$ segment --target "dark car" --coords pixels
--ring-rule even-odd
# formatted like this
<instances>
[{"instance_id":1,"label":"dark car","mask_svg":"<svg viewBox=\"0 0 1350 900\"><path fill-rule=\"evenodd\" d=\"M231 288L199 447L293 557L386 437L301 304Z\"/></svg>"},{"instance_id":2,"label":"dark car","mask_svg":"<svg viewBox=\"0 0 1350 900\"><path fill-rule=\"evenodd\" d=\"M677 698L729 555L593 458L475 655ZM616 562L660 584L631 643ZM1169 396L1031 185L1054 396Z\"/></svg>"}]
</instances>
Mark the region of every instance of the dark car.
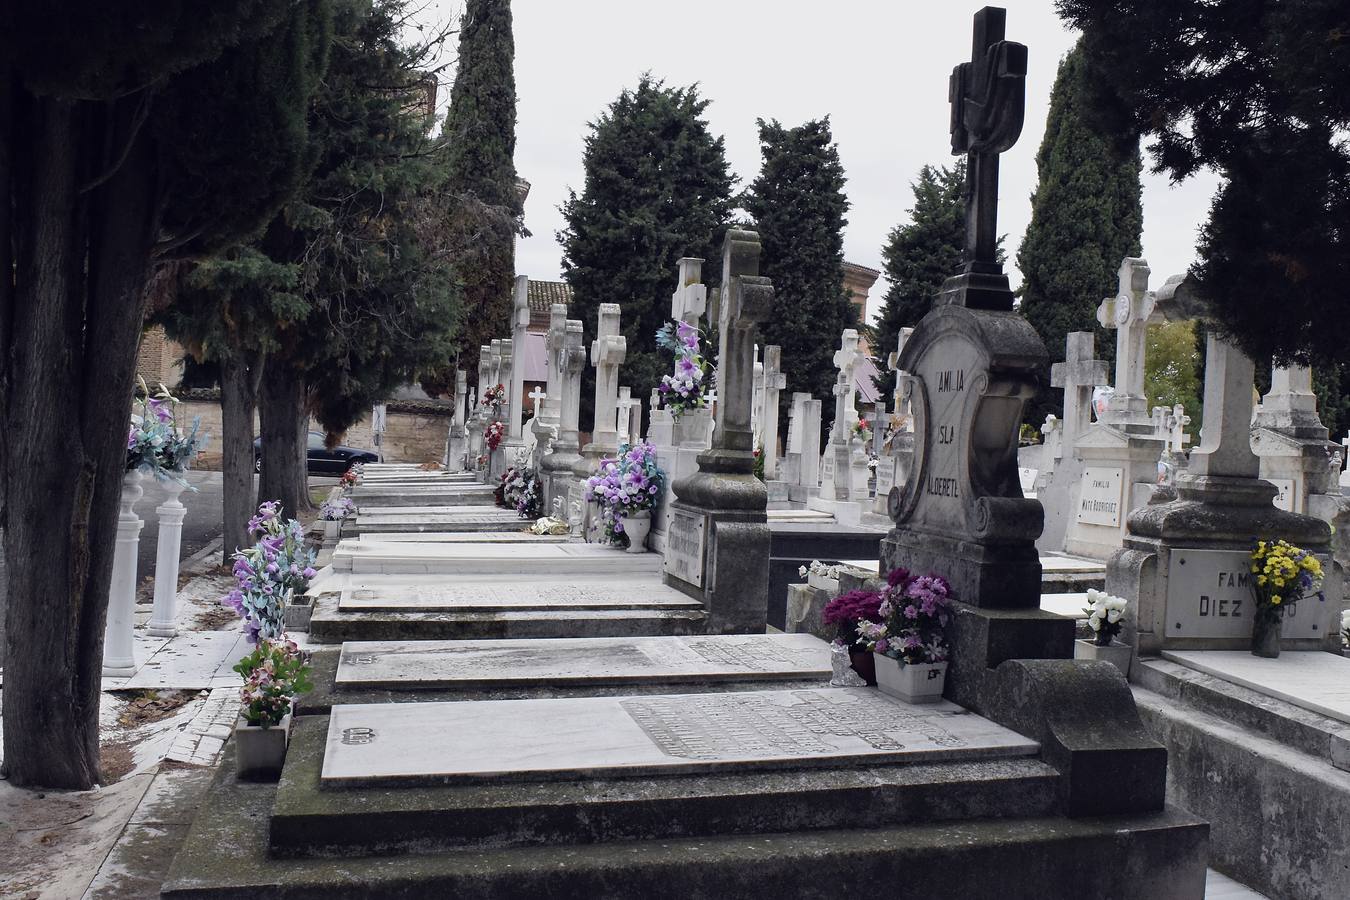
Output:
<instances>
[{"instance_id":1,"label":"dark car","mask_svg":"<svg viewBox=\"0 0 1350 900\"><path fill-rule=\"evenodd\" d=\"M323 434L315 432L308 432L307 468L308 474L323 475L340 475L346 472L353 464L378 462L378 456L374 452L340 445L330 450L324 446ZM261 471L261 438L254 440L255 471Z\"/></svg>"}]
</instances>

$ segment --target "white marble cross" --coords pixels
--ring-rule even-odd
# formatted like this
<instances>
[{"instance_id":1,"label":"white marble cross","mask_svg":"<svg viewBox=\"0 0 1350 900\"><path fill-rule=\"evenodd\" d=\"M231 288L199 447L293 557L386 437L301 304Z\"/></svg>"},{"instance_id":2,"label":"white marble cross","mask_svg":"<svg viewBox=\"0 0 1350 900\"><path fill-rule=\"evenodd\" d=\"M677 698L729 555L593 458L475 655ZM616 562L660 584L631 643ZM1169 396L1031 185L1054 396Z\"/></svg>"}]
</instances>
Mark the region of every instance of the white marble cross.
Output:
<instances>
[{"instance_id":1,"label":"white marble cross","mask_svg":"<svg viewBox=\"0 0 1350 900\"><path fill-rule=\"evenodd\" d=\"M543 389L536 385L528 395L532 402L533 417L539 417L543 410L542 401L546 400L548 395Z\"/></svg>"},{"instance_id":2,"label":"white marble cross","mask_svg":"<svg viewBox=\"0 0 1350 900\"><path fill-rule=\"evenodd\" d=\"M854 398L855 388L855 370L860 357L858 332L854 329L846 329L842 332L840 348L833 355L833 362L838 372L833 391L835 398L835 418L831 429L830 443L847 444L850 438L850 431L858 419Z\"/></svg>"},{"instance_id":3,"label":"white marble cross","mask_svg":"<svg viewBox=\"0 0 1350 900\"><path fill-rule=\"evenodd\" d=\"M1156 296L1146 288L1151 271L1145 259L1125 257L1118 272L1118 291L1115 297L1104 299L1098 307L1097 319L1102 326L1117 331L1115 392L1106 418L1112 423L1147 423L1147 399L1144 393L1145 365L1147 337L1150 322L1161 321L1161 313L1155 315Z\"/></svg>"},{"instance_id":4,"label":"white marble cross","mask_svg":"<svg viewBox=\"0 0 1350 900\"><path fill-rule=\"evenodd\" d=\"M707 304L707 287L701 283L701 267L704 260L700 258L681 258L678 262L678 278L677 287L672 296L671 317L684 323L697 326L700 317L705 313Z\"/></svg>"},{"instance_id":5,"label":"white marble cross","mask_svg":"<svg viewBox=\"0 0 1350 900\"><path fill-rule=\"evenodd\" d=\"M781 347L777 345L767 345L764 350L762 381L763 397L761 403L761 438L765 456L764 473L766 480L775 480L778 475L779 393L787 387L786 377L781 368Z\"/></svg>"},{"instance_id":6,"label":"white marble cross","mask_svg":"<svg viewBox=\"0 0 1350 900\"><path fill-rule=\"evenodd\" d=\"M595 418L592 442L597 448L611 451L617 448L617 409L619 368L626 358L626 339L620 332L620 305L611 303L601 303L597 315L597 336L591 347L591 363L596 369L596 379L594 409Z\"/></svg>"},{"instance_id":7,"label":"white marble cross","mask_svg":"<svg viewBox=\"0 0 1350 900\"><path fill-rule=\"evenodd\" d=\"M1190 476L1221 476L1243 478L1259 478L1259 461L1251 446L1251 424L1253 412L1253 398L1254 362L1235 345L1224 340L1212 330L1207 336L1203 421L1200 445L1192 451L1188 467Z\"/></svg>"},{"instance_id":8,"label":"white marble cross","mask_svg":"<svg viewBox=\"0 0 1350 900\"><path fill-rule=\"evenodd\" d=\"M640 406L640 398L632 398L630 386L620 386L616 403L617 427L617 438L620 445L628 443L634 439L631 430L632 408L636 405Z\"/></svg>"},{"instance_id":9,"label":"white marble cross","mask_svg":"<svg viewBox=\"0 0 1350 900\"><path fill-rule=\"evenodd\" d=\"M1167 423L1169 432L1167 438L1170 451L1174 453L1184 453L1186 444L1190 442L1191 436L1184 431L1193 419L1184 413L1184 408L1180 403L1173 407L1167 418Z\"/></svg>"},{"instance_id":10,"label":"white marble cross","mask_svg":"<svg viewBox=\"0 0 1350 900\"><path fill-rule=\"evenodd\" d=\"M1064 390L1064 413L1061 432L1061 451L1072 456L1074 446L1090 425L1093 388L1106 380L1106 362L1094 359L1095 341L1092 332L1073 332L1066 336L1066 358L1064 362L1054 364L1051 369L1051 385Z\"/></svg>"},{"instance_id":11,"label":"white marble cross","mask_svg":"<svg viewBox=\"0 0 1350 900\"><path fill-rule=\"evenodd\" d=\"M899 368L900 359L904 349L914 330L911 326L900 329L897 340L897 349L888 355L887 369L895 373L895 382L892 397L892 413L901 423L901 427L905 430L912 430L912 425L905 387L905 376L908 374Z\"/></svg>"}]
</instances>

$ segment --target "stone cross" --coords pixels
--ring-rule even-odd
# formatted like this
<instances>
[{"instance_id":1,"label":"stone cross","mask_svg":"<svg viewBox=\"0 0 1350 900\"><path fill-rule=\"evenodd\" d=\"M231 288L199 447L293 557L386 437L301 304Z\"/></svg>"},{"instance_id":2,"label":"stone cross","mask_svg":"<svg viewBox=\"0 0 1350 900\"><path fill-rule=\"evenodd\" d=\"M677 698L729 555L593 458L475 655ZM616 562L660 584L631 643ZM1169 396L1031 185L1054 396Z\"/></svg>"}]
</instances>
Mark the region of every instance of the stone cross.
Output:
<instances>
[{"instance_id":1,"label":"stone cross","mask_svg":"<svg viewBox=\"0 0 1350 900\"><path fill-rule=\"evenodd\" d=\"M700 470L704 470L704 461L719 458L726 462L713 465L717 471L750 473L753 469L753 435L751 424L755 338L758 326L770 313L773 303L773 288L769 279L758 275L761 246L757 232L732 228L728 231L724 242L721 293L719 305L719 349L717 379L719 400L716 407L714 431L711 450L700 456Z\"/></svg>"},{"instance_id":2,"label":"stone cross","mask_svg":"<svg viewBox=\"0 0 1350 900\"><path fill-rule=\"evenodd\" d=\"M510 349L508 396L509 405L508 426L508 440L519 441L523 434L522 398L524 393L524 374L525 346L530 318L528 298L528 276L520 275L514 280L512 336L509 343Z\"/></svg>"},{"instance_id":3,"label":"stone cross","mask_svg":"<svg viewBox=\"0 0 1350 900\"><path fill-rule=\"evenodd\" d=\"M701 281L701 267L704 261L700 258L681 258L678 262L677 288L672 296L671 318L696 327L707 306L707 288Z\"/></svg>"},{"instance_id":4,"label":"stone cross","mask_svg":"<svg viewBox=\"0 0 1350 900\"><path fill-rule=\"evenodd\" d=\"M597 315L597 336L591 347L591 363L596 369L594 412L595 420L591 445L598 451L615 451L618 445L616 415L617 409L619 368L626 358L626 339L620 332L620 305L612 303L601 303Z\"/></svg>"},{"instance_id":5,"label":"stone cross","mask_svg":"<svg viewBox=\"0 0 1350 900\"><path fill-rule=\"evenodd\" d=\"M834 354L833 361L838 373L833 390L835 398L835 416L830 435L830 444L848 444L850 436L849 432L858 419L854 398L855 386L855 370L860 357L858 332L854 329L845 329L841 335L841 346Z\"/></svg>"},{"instance_id":6,"label":"stone cross","mask_svg":"<svg viewBox=\"0 0 1350 900\"><path fill-rule=\"evenodd\" d=\"M781 368L781 347L777 345L769 345L764 348L763 370L762 374L763 398L761 402L762 444L764 451L764 476L766 480L775 480L778 476L778 466L779 400L780 392L787 387L786 377Z\"/></svg>"},{"instance_id":7,"label":"stone cross","mask_svg":"<svg viewBox=\"0 0 1350 900\"><path fill-rule=\"evenodd\" d=\"M1062 424L1056 415L1048 414L1045 419L1040 429L1042 437L1042 444L1046 449L1042 461L1042 470L1047 469L1057 460L1061 458L1063 450L1063 443Z\"/></svg>"},{"instance_id":8,"label":"stone cross","mask_svg":"<svg viewBox=\"0 0 1350 900\"><path fill-rule=\"evenodd\" d=\"M626 444L633 440L631 429L632 409L635 404L640 405L641 401L632 397L630 386L620 386L616 405L617 423L616 421L617 440L620 445Z\"/></svg>"},{"instance_id":9,"label":"stone cross","mask_svg":"<svg viewBox=\"0 0 1350 900\"><path fill-rule=\"evenodd\" d=\"M550 424L557 425L561 417L561 406L565 373L565 346L568 324L566 317L567 308L565 304L552 304L550 308L549 328L545 340L547 371L546 395L542 412L537 408L535 414Z\"/></svg>"},{"instance_id":10,"label":"stone cross","mask_svg":"<svg viewBox=\"0 0 1350 900\"><path fill-rule=\"evenodd\" d=\"M908 396L903 386L906 373L899 368L899 360L905 346L914 330L911 326L900 329L897 341L897 349L887 356L887 369L895 373L895 383L892 398L892 405L893 414L900 423L899 427L905 430L912 430L912 422L910 415Z\"/></svg>"},{"instance_id":11,"label":"stone cross","mask_svg":"<svg viewBox=\"0 0 1350 900\"><path fill-rule=\"evenodd\" d=\"M1166 438L1171 452L1178 453L1184 453L1186 444L1190 442L1190 435L1185 433L1185 429L1191 423L1192 418L1184 413L1184 407L1180 404L1176 404L1172 409L1167 417L1167 426L1168 432Z\"/></svg>"},{"instance_id":12,"label":"stone cross","mask_svg":"<svg viewBox=\"0 0 1350 900\"><path fill-rule=\"evenodd\" d=\"M467 384L467 372L462 369L457 369L455 384L455 409L453 422L456 434L462 434L465 423L466 412L465 407L468 389Z\"/></svg>"},{"instance_id":13,"label":"stone cross","mask_svg":"<svg viewBox=\"0 0 1350 900\"><path fill-rule=\"evenodd\" d=\"M1259 459L1252 450L1250 433L1253 410L1253 384L1255 369L1253 360L1234 345L1220 338L1216 332L1210 331L1207 337L1203 422L1200 445L1190 454L1189 476L1233 477L1254 479L1259 477Z\"/></svg>"},{"instance_id":14,"label":"stone cross","mask_svg":"<svg viewBox=\"0 0 1350 900\"><path fill-rule=\"evenodd\" d=\"M1066 360L1051 366L1051 386L1064 389L1064 413L1061 435L1062 453L1072 456L1074 445L1091 424L1092 395L1094 387L1106 381L1106 362L1094 358L1095 340L1092 332L1073 332L1066 336Z\"/></svg>"},{"instance_id":15,"label":"stone cross","mask_svg":"<svg viewBox=\"0 0 1350 900\"><path fill-rule=\"evenodd\" d=\"M628 437L629 443L633 444L642 440L642 433L641 429L642 419L642 402L640 398L633 398L629 408Z\"/></svg>"},{"instance_id":16,"label":"stone cross","mask_svg":"<svg viewBox=\"0 0 1350 900\"><path fill-rule=\"evenodd\" d=\"M789 454L802 454L804 420L806 404L811 398L810 393L796 392L792 394L789 415L789 424L785 450Z\"/></svg>"},{"instance_id":17,"label":"stone cross","mask_svg":"<svg viewBox=\"0 0 1350 900\"><path fill-rule=\"evenodd\" d=\"M555 450L575 452L579 443L579 422L581 377L587 358L584 349L583 322L569 319L565 321L564 338L559 342L555 362L559 375L561 388L558 395L559 423L559 436L555 444ZM562 305L554 305L555 310Z\"/></svg>"},{"instance_id":18,"label":"stone cross","mask_svg":"<svg viewBox=\"0 0 1350 900\"><path fill-rule=\"evenodd\" d=\"M1169 438L1170 431L1168 421L1171 410L1167 407L1163 406L1155 406L1152 410L1152 414L1151 418L1154 435L1165 440Z\"/></svg>"},{"instance_id":19,"label":"stone cross","mask_svg":"<svg viewBox=\"0 0 1350 900\"><path fill-rule=\"evenodd\" d=\"M540 418L543 408L543 403L547 398L547 393L536 385L528 395L532 403L532 413L534 418Z\"/></svg>"},{"instance_id":20,"label":"stone cross","mask_svg":"<svg viewBox=\"0 0 1350 900\"><path fill-rule=\"evenodd\" d=\"M966 240L963 274L971 278L961 303L976 308L1013 308L997 256L997 217L999 154L1010 149L1019 137L1023 125L1027 52L1025 45L1005 40L1006 11L988 6L974 15L972 59L953 68L949 86L951 147L953 155L967 154L966 197ZM980 285L979 275L996 276L1000 284Z\"/></svg>"},{"instance_id":21,"label":"stone cross","mask_svg":"<svg viewBox=\"0 0 1350 900\"><path fill-rule=\"evenodd\" d=\"M1098 307L1097 319L1102 326L1117 331L1115 390L1105 420L1110 424L1147 424L1147 399L1144 392L1146 346L1149 323L1160 320L1155 310L1156 296L1147 289L1150 269L1145 259L1126 257L1118 270L1118 291L1115 297L1104 299Z\"/></svg>"}]
</instances>

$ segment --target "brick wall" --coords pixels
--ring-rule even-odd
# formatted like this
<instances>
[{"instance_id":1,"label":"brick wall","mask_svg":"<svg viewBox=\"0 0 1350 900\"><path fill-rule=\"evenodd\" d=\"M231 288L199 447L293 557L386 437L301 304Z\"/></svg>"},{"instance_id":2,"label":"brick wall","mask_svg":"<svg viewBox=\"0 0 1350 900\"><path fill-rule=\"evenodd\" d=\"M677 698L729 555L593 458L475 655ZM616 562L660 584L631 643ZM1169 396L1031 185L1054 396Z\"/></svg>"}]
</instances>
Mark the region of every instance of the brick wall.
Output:
<instances>
[{"instance_id":1,"label":"brick wall","mask_svg":"<svg viewBox=\"0 0 1350 900\"><path fill-rule=\"evenodd\" d=\"M184 354L182 346L168 339L162 327L154 326L143 333L138 350L136 372L145 380L152 391L161 383L172 389L178 385L182 376L182 368L178 363Z\"/></svg>"}]
</instances>

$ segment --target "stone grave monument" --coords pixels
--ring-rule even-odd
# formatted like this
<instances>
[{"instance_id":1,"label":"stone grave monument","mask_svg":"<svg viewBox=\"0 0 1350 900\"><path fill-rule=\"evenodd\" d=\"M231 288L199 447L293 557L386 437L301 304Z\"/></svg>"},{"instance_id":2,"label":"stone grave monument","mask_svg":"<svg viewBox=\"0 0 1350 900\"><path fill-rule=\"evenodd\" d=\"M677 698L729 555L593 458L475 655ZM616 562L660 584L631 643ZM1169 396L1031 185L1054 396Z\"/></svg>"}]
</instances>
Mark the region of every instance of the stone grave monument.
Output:
<instances>
[{"instance_id":1,"label":"stone grave monument","mask_svg":"<svg viewBox=\"0 0 1350 900\"><path fill-rule=\"evenodd\" d=\"M837 376L833 391L835 400L833 421L820 465L820 488L817 496L808 500L809 508L832 513L840 523L857 525L861 520L862 504L868 497L866 485L866 456L860 440L853 436L853 430L859 421L855 400L855 371L862 358L856 329L845 329L841 335L839 348L834 355ZM862 455L861 484L855 467L855 454Z\"/></svg>"},{"instance_id":2,"label":"stone grave monument","mask_svg":"<svg viewBox=\"0 0 1350 900\"><path fill-rule=\"evenodd\" d=\"M468 398L467 373L462 369L457 369L455 384L455 406L447 444L446 469L450 472L462 472L467 470L466 460L467 446L466 417L466 405Z\"/></svg>"},{"instance_id":3,"label":"stone grave monument","mask_svg":"<svg viewBox=\"0 0 1350 900\"><path fill-rule=\"evenodd\" d=\"M558 405L559 417L558 434L550 451L541 462L543 482L546 486L545 507L549 514L567 521L571 520L571 497L574 480L573 467L581 460L579 426L581 379L586 360L583 335L583 324L580 320L564 319L565 325L561 337L550 344L550 365L559 378ZM551 313L553 321L560 314L565 316L565 307L556 303Z\"/></svg>"},{"instance_id":4,"label":"stone grave monument","mask_svg":"<svg viewBox=\"0 0 1350 900\"><path fill-rule=\"evenodd\" d=\"M1074 454L1074 447L1092 425L1091 409L1093 389L1107 382L1106 362L1095 358L1095 339L1092 332L1073 332L1066 336L1066 360L1051 367L1051 386L1063 389L1063 418L1042 428L1043 440L1036 493L1044 508L1045 524L1036 546L1045 552L1063 551L1069 521L1076 516L1075 502L1082 478L1082 463Z\"/></svg>"},{"instance_id":5,"label":"stone grave monument","mask_svg":"<svg viewBox=\"0 0 1350 900\"><path fill-rule=\"evenodd\" d=\"M763 471L770 502L781 502L788 500L788 484L781 479L779 454L780 394L787 386L786 378L781 365L781 346L769 345L764 348L761 384L761 417L758 432L764 459Z\"/></svg>"},{"instance_id":6,"label":"stone grave monument","mask_svg":"<svg viewBox=\"0 0 1350 900\"><path fill-rule=\"evenodd\" d=\"M1129 599L1138 654L1156 655L1165 649L1247 649L1250 645L1253 618L1248 555L1254 540L1282 538L1322 556L1326 573L1325 594L1336 599L1341 596L1341 571L1330 561L1330 528L1322 520L1276 508L1277 487L1260 477L1260 461L1251 448L1254 364L1240 349L1211 332L1207 339L1203 426L1200 445L1191 452L1187 471L1176 478L1175 499L1138 508L1129 515L1125 546L1108 561L1106 591ZM1339 638L1332 620L1334 603L1307 597L1284 625L1282 646L1287 649L1338 649ZM1189 280L1175 279L1159 297L1193 311L1199 305Z\"/></svg>"},{"instance_id":7,"label":"stone grave monument","mask_svg":"<svg viewBox=\"0 0 1350 900\"><path fill-rule=\"evenodd\" d=\"M914 445L913 419L904 396L903 384L907 374L898 368L898 361L914 329L906 327L899 331L897 349L890 354L887 361L888 368L896 374L896 383L892 398L892 411L888 423L884 418L878 431L885 428L885 435L879 434L881 444L876 471L875 494L872 511L880 516L888 514L889 495L895 486L904 484L907 479L913 459Z\"/></svg>"},{"instance_id":8,"label":"stone grave monument","mask_svg":"<svg viewBox=\"0 0 1350 900\"><path fill-rule=\"evenodd\" d=\"M620 331L620 305L613 303L601 303L597 312L597 336L590 348L590 361L596 370L593 425L591 439L582 449L581 456L572 466L573 478L568 503L570 509L580 503L585 515L584 531L589 541L592 522L592 505L584 500L584 488L586 479L598 471L600 462L604 457L613 457L618 451L617 415L619 369L625 358L627 350L626 339Z\"/></svg>"},{"instance_id":9,"label":"stone grave monument","mask_svg":"<svg viewBox=\"0 0 1350 900\"><path fill-rule=\"evenodd\" d=\"M717 380L720 399L716 409L716 424L711 449L698 456L698 472L675 482L664 559L665 582L703 601L709 617L709 633L763 632L767 624L770 534L767 523L767 490L754 475L753 434L750 427L755 338L758 325L770 314L774 298L770 280L758 275L761 246L756 232L730 229L725 237L719 309L719 346Z\"/></svg>"},{"instance_id":10,"label":"stone grave monument","mask_svg":"<svg viewBox=\"0 0 1350 900\"><path fill-rule=\"evenodd\" d=\"M789 414L789 426L783 472L788 485L790 503L805 505L811 497L815 496L819 489L820 445L820 433L822 421L822 403L807 393L793 392Z\"/></svg>"},{"instance_id":11,"label":"stone grave monument","mask_svg":"<svg viewBox=\"0 0 1350 900\"><path fill-rule=\"evenodd\" d=\"M1271 388L1255 411L1252 426L1252 446L1260 461L1260 476L1278 488L1275 505L1287 511L1315 515L1329 522L1341 512L1338 458L1333 471L1333 452L1336 448L1317 413L1317 397L1313 391L1311 370L1304 366L1275 366L1271 369Z\"/></svg>"}]
</instances>

